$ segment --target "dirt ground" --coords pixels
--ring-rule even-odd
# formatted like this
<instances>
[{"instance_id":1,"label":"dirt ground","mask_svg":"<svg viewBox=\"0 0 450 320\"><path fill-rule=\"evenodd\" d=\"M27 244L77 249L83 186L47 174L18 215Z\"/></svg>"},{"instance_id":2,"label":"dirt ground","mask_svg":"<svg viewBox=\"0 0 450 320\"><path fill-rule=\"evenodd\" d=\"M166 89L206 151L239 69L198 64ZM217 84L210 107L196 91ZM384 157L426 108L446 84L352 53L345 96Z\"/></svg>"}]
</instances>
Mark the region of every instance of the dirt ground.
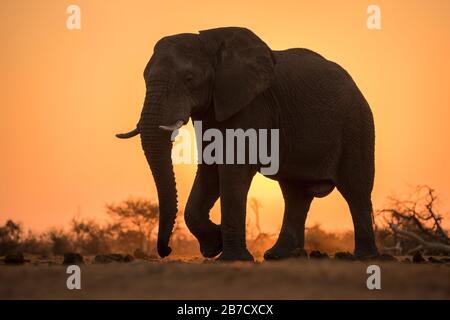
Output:
<instances>
[{"instance_id":1,"label":"dirt ground","mask_svg":"<svg viewBox=\"0 0 450 320\"><path fill-rule=\"evenodd\" d=\"M218 263L207 260L190 260L148 261L138 260L128 263L97 264L87 263L81 266L81 290L68 290L66 286L66 267L57 262L33 262L20 266L0 265L0 299L450 299L450 264L418 264L395 262L373 263L363 262L348 262L333 260L311 260L301 259L276 262L248 263ZM368 275L366 271L369 264L378 264L381 268L381 290L368 290L366 284Z\"/></svg>"}]
</instances>

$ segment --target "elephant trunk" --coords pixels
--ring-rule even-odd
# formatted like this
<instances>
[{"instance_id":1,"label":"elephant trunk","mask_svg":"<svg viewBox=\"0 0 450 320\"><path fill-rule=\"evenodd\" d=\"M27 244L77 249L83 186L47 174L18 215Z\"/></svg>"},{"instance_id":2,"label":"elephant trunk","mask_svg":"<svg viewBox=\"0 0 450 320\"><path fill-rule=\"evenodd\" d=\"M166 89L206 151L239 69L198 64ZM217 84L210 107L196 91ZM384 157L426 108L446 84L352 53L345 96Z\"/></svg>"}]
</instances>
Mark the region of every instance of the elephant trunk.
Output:
<instances>
[{"instance_id":1,"label":"elephant trunk","mask_svg":"<svg viewBox=\"0 0 450 320\"><path fill-rule=\"evenodd\" d=\"M162 122L162 117L164 106L154 102L150 103L148 97L146 97L139 124L139 130L143 149L155 181L158 195L159 207L160 214L157 246L158 254L162 257L168 256L171 252L169 245L170 237L172 233L178 209L177 206L177 194L176 185L171 156L172 143L171 138L171 132L160 129L159 126Z\"/></svg>"}]
</instances>

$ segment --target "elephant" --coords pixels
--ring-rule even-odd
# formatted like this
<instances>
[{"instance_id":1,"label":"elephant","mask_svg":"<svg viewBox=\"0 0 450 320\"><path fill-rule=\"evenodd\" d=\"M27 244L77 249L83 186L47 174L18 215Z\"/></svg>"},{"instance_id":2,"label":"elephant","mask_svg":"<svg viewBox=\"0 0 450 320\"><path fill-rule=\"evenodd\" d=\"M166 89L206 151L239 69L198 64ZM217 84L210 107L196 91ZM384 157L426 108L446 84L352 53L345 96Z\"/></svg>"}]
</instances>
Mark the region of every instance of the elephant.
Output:
<instances>
[{"instance_id":1,"label":"elephant","mask_svg":"<svg viewBox=\"0 0 450 320\"><path fill-rule=\"evenodd\" d=\"M189 120L202 121L203 130L213 128L223 132L228 129L266 128L279 130L279 167L277 173L267 177L279 183L285 204L283 220L279 236L274 246L263 255L266 260L289 258L304 247L305 220L313 198L324 197L337 188L348 204L354 225L355 255L359 257L374 256L378 254L374 238L371 195L374 181L374 155L375 133L373 116L368 103L349 74L339 65L308 49L294 48L279 51L273 50L249 29L240 27L222 27L191 33L184 33L164 37L156 43L153 54L145 68L144 75L147 90L140 118L135 129L127 133L117 134L119 138L130 138L140 134L142 147L155 181L160 209L157 249L160 256L165 257L171 253L169 242L178 210L176 185L171 154L173 131L186 124ZM246 201L252 179L261 168L261 164L247 164L199 163L193 185L184 211L186 225L199 242L202 255L208 258L218 257L220 261L252 261L253 257L246 247ZM220 197L221 223L216 225L210 218L210 210ZM205 143L197 147L205 148Z\"/></svg>"}]
</instances>

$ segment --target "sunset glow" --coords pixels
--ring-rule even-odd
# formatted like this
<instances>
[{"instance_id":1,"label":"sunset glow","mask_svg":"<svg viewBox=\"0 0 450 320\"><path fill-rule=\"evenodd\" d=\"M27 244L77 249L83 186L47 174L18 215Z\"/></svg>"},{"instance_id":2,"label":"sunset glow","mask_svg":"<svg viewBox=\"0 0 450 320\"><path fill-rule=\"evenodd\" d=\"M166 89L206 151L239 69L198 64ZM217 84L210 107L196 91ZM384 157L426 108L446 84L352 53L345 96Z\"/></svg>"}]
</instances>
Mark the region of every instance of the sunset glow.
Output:
<instances>
[{"instance_id":1,"label":"sunset glow","mask_svg":"<svg viewBox=\"0 0 450 320\"><path fill-rule=\"evenodd\" d=\"M70 1L32 0L2 1L0 16L0 41L2 49L0 63L0 140L1 154L0 177L0 224L10 218L36 230L43 230L51 226L65 226L75 214L102 220L105 216L105 203L118 202L131 196L157 199L156 190L138 138L122 142L113 136L116 132L132 130L138 119L145 93L145 86L142 74L156 42L163 36L224 26L243 26L252 30L273 49L304 47L315 51L343 66L352 76L372 108L376 129L376 175L373 196L374 208L381 208L389 195L401 195L417 184L428 184L436 190L441 200L441 210L450 219L449 121L450 117L450 0L415 1L376 1L382 12L382 30L369 30L366 26L368 1L224 1L125 1L82 0ZM261 226L264 231L274 232L280 227L283 209L283 200L277 183L258 175L254 179L249 196L261 201ZM329 197L314 200L307 222L308 226L317 223L330 230L345 230L353 228L347 204L336 190ZM179 194L180 210L184 208L195 174L195 165L177 165L175 169ZM75 2L81 9L81 30L67 30L66 25L66 7ZM219 207L217 203L213 210L213 220L220 221Z\"/></svg>"}]
</instances>

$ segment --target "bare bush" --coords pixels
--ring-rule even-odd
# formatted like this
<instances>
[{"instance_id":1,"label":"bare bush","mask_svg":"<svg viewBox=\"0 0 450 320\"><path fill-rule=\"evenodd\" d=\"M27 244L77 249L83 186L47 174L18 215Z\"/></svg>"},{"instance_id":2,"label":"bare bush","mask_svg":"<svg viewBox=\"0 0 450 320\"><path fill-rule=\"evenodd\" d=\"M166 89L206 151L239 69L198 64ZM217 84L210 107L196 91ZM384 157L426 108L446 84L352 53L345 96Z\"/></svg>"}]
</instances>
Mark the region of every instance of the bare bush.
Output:
<instances>
[{"instance_id":1,"label":"bare bush","mask_svg":"<svg viewBox=\"0 0 450 320\"><path fill-rule=\"evenodd\" d=\"M377 234L380 242L384 244L384 250L393 252L399 254L410 254L418 250L423 250L430 254L449 253L445 250L445 246L450 246L450 240L448 236L447 231L443 229L442 224L443 216L437 212L438 198L434 189L425 185L416 187L410 195L401 199L394 197L390 197L387 208L375 212L377 224ZM425 245L428 243L445 245L440 247Z\"/></svg>"}]
</instances>

